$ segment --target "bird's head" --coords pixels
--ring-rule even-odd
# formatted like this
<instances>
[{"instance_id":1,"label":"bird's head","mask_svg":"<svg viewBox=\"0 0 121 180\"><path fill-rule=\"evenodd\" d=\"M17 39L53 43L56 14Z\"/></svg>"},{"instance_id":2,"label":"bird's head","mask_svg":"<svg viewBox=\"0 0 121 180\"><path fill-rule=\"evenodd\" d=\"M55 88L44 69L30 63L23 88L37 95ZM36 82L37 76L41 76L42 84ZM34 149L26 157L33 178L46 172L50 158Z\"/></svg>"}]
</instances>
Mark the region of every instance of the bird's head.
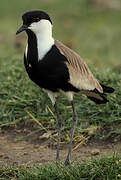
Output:
<instances>
[{"instance_id":1,"label":"bird's head","mask_svg":"<svg viewBox=\"0 0 121 180\"><path fill-rule=\"evenodd\" d=\"M52 22L48 14L42 11L31 11L24 13L22 17L23 23L23 25L18 29L19 30L15 33L18 34L23 31L33 31L35 34L40 33L43 31L47 31L45 30L49 28L47 27L52 27Z\"/></svg>"}]
</instances>

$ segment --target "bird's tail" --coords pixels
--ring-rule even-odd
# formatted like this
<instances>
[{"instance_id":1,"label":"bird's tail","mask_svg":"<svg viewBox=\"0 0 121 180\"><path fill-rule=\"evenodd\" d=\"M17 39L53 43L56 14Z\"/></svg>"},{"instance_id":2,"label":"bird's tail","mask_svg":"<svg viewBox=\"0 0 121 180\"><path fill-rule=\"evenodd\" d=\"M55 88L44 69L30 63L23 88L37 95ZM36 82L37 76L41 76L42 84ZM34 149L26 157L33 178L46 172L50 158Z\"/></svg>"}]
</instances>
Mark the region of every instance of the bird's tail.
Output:
<instances>
[{"instance_id":1,"label":"bird's tail","mask_svg":"<svg viewBox=\"0 0 121 180\"><path fill-rule=\"evenodd\" d=\"M101 85L103 89L103 93L101 93L96 89L95 89L91 91L87 91L83 92L88 98L98 104L104 104L108 102L108 100L106 96L106 93L113 93L114 91L115 90L111 87L106 86L102 84L99 85Z\"/></svg>"}]
</instances>

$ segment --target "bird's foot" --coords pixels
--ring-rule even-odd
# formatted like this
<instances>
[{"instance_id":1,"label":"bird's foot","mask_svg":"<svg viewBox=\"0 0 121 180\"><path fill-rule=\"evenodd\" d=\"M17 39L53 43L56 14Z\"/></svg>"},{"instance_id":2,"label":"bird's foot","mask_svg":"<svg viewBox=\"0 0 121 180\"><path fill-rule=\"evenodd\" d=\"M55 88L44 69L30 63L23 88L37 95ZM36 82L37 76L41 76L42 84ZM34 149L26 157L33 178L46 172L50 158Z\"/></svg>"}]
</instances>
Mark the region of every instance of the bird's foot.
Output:
<instances>
[{"instance_id":1,"label":"bird's foot","mask_svg":"<svg viewBox=\"0 0 121 180\"><path fill-rule=\"evenodd\" d=\"M70 163L69 159L67 158L64 164L66 166L68 166Z\"/></svg>"}]
</instances>

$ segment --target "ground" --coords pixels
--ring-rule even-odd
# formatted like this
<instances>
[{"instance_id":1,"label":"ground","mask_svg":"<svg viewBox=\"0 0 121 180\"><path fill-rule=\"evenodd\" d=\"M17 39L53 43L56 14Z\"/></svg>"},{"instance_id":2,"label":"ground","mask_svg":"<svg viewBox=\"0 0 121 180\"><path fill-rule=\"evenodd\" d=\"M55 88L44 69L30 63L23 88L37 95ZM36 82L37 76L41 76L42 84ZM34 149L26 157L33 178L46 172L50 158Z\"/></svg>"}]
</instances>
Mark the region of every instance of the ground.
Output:
<instances>
[{"instance_id":1,"label":"ground","mask_svg":"<svg viewBox=\"0 0 121 180\"><path fill-rule=\"evenodd\" d=\"M30 136L23 140L17 140L16 142L16 139L21 139L23 133L18 130L14 129L10 129L9 131L5 131L5 130L0 133L0 166L16 166L20 165L25 164L29 166L35 164L39 164L47 162L55 162L56 152L56 147L51 145L50 141L52 140L42 140L38 138L38 134L33 136ZM85 159L89 159L95 156L97 157L103 155L110 155L119 152L117 153L121 154L121 142L112 142L114 143L107 141L95 141L94 139L89 141L89 142L78 149L72 152L72 161L77 159L80 160ZM61 148L61 159L63 163L67 153L67 145L63 145Z\"/></svg>"}]
</instances>

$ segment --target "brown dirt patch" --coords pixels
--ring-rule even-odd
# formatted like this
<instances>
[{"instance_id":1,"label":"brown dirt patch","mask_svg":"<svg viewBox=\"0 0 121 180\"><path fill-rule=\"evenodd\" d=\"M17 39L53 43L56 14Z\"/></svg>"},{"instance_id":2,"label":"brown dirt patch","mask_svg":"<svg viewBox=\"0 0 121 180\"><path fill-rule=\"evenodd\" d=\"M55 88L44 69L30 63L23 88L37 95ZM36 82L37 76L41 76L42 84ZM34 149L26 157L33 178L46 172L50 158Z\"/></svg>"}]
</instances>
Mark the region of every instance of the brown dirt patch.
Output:
<instances>
[{"instance_id":1,"label":"brown dirt patch","mask_svg":"<svg viewBox=\"0 0 121 180\"><path fill-rule=\"evenodd\" d=\"M19 141L14 142L17 137L21 138L24 132L20 133L22 132L18 130L12 130L6 131L8 130L4 131L0 133L0 166L16 166L24 164L28 165L39 164L47 162L55 162L56 153L56 149L53 145L49 147L50 142L47 140L42 140L38 138L38 134L35 134L30 136L26 139ZM115 152L119 152L117 153L121 154L121 142L117 142L115 143L94 141L92 142L88 142L88 144L84 145L77 150L73 151L72 154L72 160L76 159L80 160L85 159L89 159L94 156L107 155L113 154ZM67 154L67 147L63 146L61 149L60 153L62 162L63 162Z\"/></svg>"}]
</instances>

